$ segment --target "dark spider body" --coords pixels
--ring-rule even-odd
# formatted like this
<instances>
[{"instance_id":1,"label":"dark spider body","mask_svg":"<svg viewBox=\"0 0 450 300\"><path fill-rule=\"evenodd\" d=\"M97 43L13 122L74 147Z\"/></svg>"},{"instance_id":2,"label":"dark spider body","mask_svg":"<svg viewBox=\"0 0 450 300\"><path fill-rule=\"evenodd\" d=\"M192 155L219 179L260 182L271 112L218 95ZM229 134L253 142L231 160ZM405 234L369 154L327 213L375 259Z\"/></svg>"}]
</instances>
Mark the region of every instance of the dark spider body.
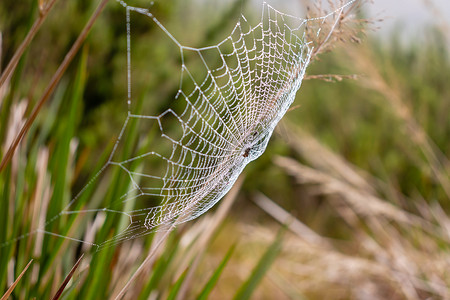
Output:
<instances>
[{"instance_id":1,"label":"dark spider body","mask_svg":"<svg viewBox=\"0 0 450 300\"><path fill-rule=\"evenodd\" d=\"M243 154L243 158L244 156L245 158L249 156L249 151L250 153L251 148L246 148Z\"/></svg>"}]
</instances>

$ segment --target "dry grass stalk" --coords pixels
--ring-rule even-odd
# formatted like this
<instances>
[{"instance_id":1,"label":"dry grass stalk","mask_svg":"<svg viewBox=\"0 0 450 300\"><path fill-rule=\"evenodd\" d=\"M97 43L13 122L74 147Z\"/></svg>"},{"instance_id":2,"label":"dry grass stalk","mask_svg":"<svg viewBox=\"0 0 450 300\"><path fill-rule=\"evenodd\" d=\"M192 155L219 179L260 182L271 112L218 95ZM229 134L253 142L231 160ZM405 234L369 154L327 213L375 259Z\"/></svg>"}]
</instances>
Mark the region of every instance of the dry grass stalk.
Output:
<instances>
[{"instance_id":1,"label":"dry grass stalk","mask_svg":"<svg viewBox=\"0 0 450 300\"><path fill-rule=\"evenodd\" d=\"M8 289L5 293L0 300L4 300L8 299L11 294L16 286L23 276L31 264L33 260L32 258L27 265L25 267L21 273L13 283Z\"/></svg>"},{"instance_id":2,"label":"dry grass stalk","mask_svg":"<svg viewBox=\"0 0 450 300\"><path fill-rule=\"evenodd\" d=\"M319 235L293 216L287 212L268 197L261 193L260 193L252 198L255 204L276 220L287 227L289 230L297 235L301 238L312 244L317 244L325 248L328 247L332 247L330 243L323 237Z\"/></svg>"},{"instance_id":3,"label":"dry grass stalk","mask_svg":"<svg viewBox=\"0 0 450 300\"><path fill-rule=\"evenodd\" d=\"M434 233L435 228L431 223L417 216L407 212L380 198L363 190L353 187L342 181L322 172L308 167L290 158L282 157L277 157L274 162L280 166L297 179L299 183L306 184L319 184L321 193L328 195L338 195L345 199L350 206L360 215L374 217L382 216L387 219L424 229Z\"/></svg>"},{"instance_id":4,"label":"dry grass stalk","mask_svg":"<svg viewBox=\"0 0 450 300\"><path fill-rule=\"evenodd\" d=\"M48 172L47 174L49 154L48 148L42 148L39 152L37 160L36 170L37 176L37 182L31 203L33 203L33 210L31 220L31 228L43 228L45 224L46 215L52 192L52 188L50 185L50 180ZM37 232L35 239L33 253L33 257L40 257L44 238L44 232ZM31 281L36 284L39 274L39 264L35 264L32 273L32 277Z\"/></svg>"},{"instance_id":5,"label":"dry grass stalk","mask_svg":"<svg viewBox=\"0 0 450 300\"><path fill-rule=\"evenodd\" d=\"M445 298L450 297L450 292L447 271L450 267L450 257L446 250L440 246L441 241L449 242L450 238L448 231L443 230L449 223L449 218L442 212L438 218L430 219L409 213L379 198L364 191L360 191L344 182L329 175L302 165L291 159L279 157L275 161L301 183L313 184L318 185L323 194L332 196L330 202L341 216L351 227L351 231L354 238L353 242L357 245L359 250L358 257L368 257L373 263L382 266L385 279L394 283L396 292L402 295L399 299L422 299L424 295L433 295Z\"/></svg>"},{"instance_id":6,"label":"dry grass stalk","mask_svg":"<svg viewBox=\"0 0 450 300\"><path fill-rule=\"evenodd\" d=\"M122 287L126 284L128 279L133 273L137 266L137 258L145 256L145 250L140 240L134 240L134 241L120 245L120 249L118 252L115 266L113 276L111 282L113 282L113 288L111 293L112 297L111 298L115 297L121 291ZM135 290L139 290L139 284L141 281L148 280L148 277L154 263L154 261L152 261L147 265L148 269L143 272L141 277L142 279L135 283ZM161 253L158 253L153 256L155 257L159 257ZM137 299L131 296L133 295L126 295L133 299ZM162 248L165 247L163 243Z\"/></svg>"},{"instance_id":7,"label":"dry grass stalk","mask_svg":"<svg viewBox=\"0 0 450 300\"><path fill-rule=\"evenodd\" d=\"M303 79L304 80L313 80L313 79L317 80L321 80L327 82L339 82L345 79L350 80L356 80L360 77L356 74L352 74L348 75L342 74L321 74L317 75L305 75Z\"/></svg>"},{"instance_id":8,"label":"dry grass stalk","mask_svg":"<svg viewBox=\"0 0 450 300\"><path fill-rule=\"evenodd\" d=\"M345 5L345 2L334 3L333 1L328 1L329 9L331 11L335 11L338 13L334 19L332 18L325 20L325 22L320 24L320 32L318 36L316 33L318 28L311 27L308 23L305 30L305 34L308 40L313 41L314 47L311 58L311 60L317 59L320 54L331 51L334 48L341 42L347 42L360 43L360 38L357 36L362 32L361 25L370 22L368 19L356 19L354 15L356 10L360 9L361 6L364 1L357 0L344 9L339 9ZM329 12L324 8L321 1L315 3L314 7L307 6L307 18L312 18L319 16L327 15Z\"/></svg>"},{"instance_id":9,"label":"dry grass stalk","mask_svg":"<svg viewBox=\"0 0 450 300\"><path fill-rule=\"evenodd\" d=\"M449 169L450 165L449 159L444 155L434 143L422 126L418 123L402 95L400 84L396 83L395 79L391 79L388 84L386 79L382 76L376 64L376 60L372 57L368 49L348 47L347 51L354 62L353 64L359 68L361 72L365 74L361 82L367 87L376 91L382 95L389 106L398 118L403 121L405 130L413 142L423 153L437 181L441 186L450 200L450 173Z\"/></svg>"},{"instance_id":10,"label":"dry grass stalk","mask_svg":"<svg viewBox=\"0 0 450 300\"><path fill-rule=\"evenodd\" d=\"M112 297L117 300L123 299L126 294L133 283L138 280L138 279L144 271L146 269L150 267L153 263L158 249L163 248L163 244L166 240L172 228L167 231L162 233L159 239L155 240L149 253L145 259L130 278L127 282L122 288L119 293Z\"/></svg>"},{"instance_id":11,"label":"dry grass stalk","mask_svg":"<svg viewBox=\"0 0 450 300\"><path fill-rule=\"evenodd\" d=\"M96 9L69 51L53 76L42 96L37 103L26 122L18 134L2 159L0 163L0 172L3 170L11 159L19 144L26 134L44 105L53 93L54 90L65 72L65 71L73 59L83 43L93 25L105 6L108 0L103 0ZM5 75L4 82L9 77ZM1 81L0 86L3 84Z\"/></svg>"},{"instance_id":12,"label":"dry grass stalk","mask_svg":"<svg viewBox=\"0 0 450 300\"><path fill-rule=\"evenodd\" d=\"M366 191L369 193L374 194L376 190L372 187L376 183L376 179L366 172L351 164L347 161L324 146L312 136L299 128L290 123L286 122L285 133L283 136L286 143L295 151L305 159L312 166L316 169L327 173L339 179L360 190Z\"/></svg>"},{"instance_id":13,"label":"dry grass stalk","mask_svg":"<svg viewBox=\"0 0 450 300\"><path fill-rule=\"evenodd\" d=\"M13 104L11 108L11 113L8 120L7 125L6 137L3 145L1 145L3 149L7 149L22 125L25 123L25 113L27 108L28 102L26 98L18 103ZM19 150L12 158L11 171L10 178L11 176L11 182L16 182L20 172L21 162L20 155L23 154L20 147ZM10 187L11 191L9 197L8 212L10 216L15 216L15 197L17 186L12 184ZM7 228L9 229L8 235L13 234L10 230L12 228Z\"/></svg>"},{"instance_id":14,"label":"dry grass stalk","mask_svg":"<svg viewBox=\"0 0 450 300\"><path fill-rule=\"evenodd\" d=\"M39 5L40 11L39 17L34 23L27 34L25 38L19 47L15 52L13 56L7 66L3 72L0 77L0 88L8 81L15 69L20 59L25 51L28 47L43 23L47 17L51 9L57 1L55 0L50 0L46 2Z\"/></svg>"}]
</instances>

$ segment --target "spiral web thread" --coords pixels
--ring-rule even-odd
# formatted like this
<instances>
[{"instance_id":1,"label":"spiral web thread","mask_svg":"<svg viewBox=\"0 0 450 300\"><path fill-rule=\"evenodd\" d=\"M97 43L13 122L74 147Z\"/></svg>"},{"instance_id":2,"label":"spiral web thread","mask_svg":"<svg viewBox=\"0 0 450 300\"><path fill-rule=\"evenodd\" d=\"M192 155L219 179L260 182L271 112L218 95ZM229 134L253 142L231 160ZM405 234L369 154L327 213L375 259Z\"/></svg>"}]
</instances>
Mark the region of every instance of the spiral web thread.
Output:
<instances>
[{"instance_id":1,"label":"spiral web thread","mask_svg":"<svg viewBox=\"0 0 450 300\"><path fill-rule=\"evenodd\" d=\"M134 7L117 0L126 9L127 27L128 92L128 115L110 158L100 173L108 166L117 166L127 173L131 182L129 191L119 200L125 203L132 200L157 203L153 206L120 211L108 208L77 211L69 210L78 197L74 198L59 215L93 212L117 213L126 216L130 222L126 229L109 240L99 244L87 243L99 248L149 234L159 230L169 230L179 224L196 218L216 204L231 188L247 164L256 159L264 152L275 127L291 105L300 87L314 48L305 30L311 26L316 26L315 37L321 34L321 25L330 20L334 23L326 38L331 34L343 10L355 1L348 2L337 10L319 18L303 19L282 13L264 2L260 22L252 27L243 15L228 37L216 45L202 48L185 47L146 9ZM147 16L169 37L180 50L181 64L180 86L175 98L173 107L156 116L134 114L131 107L131 50L130 41L132 12ZM124 138L125 129L132 119L156 122L160 132L160 138L170 144L170 150L163 154L150 147L144 154L119 162L113 159L118 146ZM159 161L163 172L155 175L150 168L144 172L128 167L134 163L144 163L148 161ZM196 57L199 64L191 69L185 57ZM173 134L168 128L173 128L173 123L177 124L180 132ZM87 241L61 236L81 242ZM39 231L58 236L50 231Z\"/></svg>"}]
</instances>

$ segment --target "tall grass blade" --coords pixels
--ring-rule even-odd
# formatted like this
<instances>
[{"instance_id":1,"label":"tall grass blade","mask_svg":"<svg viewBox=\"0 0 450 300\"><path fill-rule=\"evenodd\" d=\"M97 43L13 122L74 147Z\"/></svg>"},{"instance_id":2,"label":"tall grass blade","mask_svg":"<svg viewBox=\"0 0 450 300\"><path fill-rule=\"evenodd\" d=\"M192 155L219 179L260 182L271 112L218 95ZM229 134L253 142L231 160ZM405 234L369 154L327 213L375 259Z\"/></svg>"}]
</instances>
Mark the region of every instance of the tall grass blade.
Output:
<instances>
[{"instance_id":1,"label":"tall grass blade","mask_svg":"<svg viewBox=\"0 0 450 300\"><path fill-rule=\"evenodd\" d=\"M170 292L167 298L167 300L174 300L176 299L182 285L187 274L188 270L186 270L175 283L170 289ZM183 296L182 298L184 298Z\"/></svg>"},{"instance_id":2,"label":"tall grass blade","mask_svg":"<svg viewBox=\"0 0 450 300\"><path fill-rule=\"evenodd\" d=\"M73 173L70 167L71 145L74 136L79 122L81 103L86 81L87 73L86 75L88 53L86 47L81 56L80 60L72 87L68 89L63 100L68 102L67 110L62 106L60 112L62 116L66 116L60 121L55 135L58 142L52 155L52 158L49 163L52 169L53 185L53 192L47 212L47 217L52 217L57 216L67 203L71 197L70 188L71 174ZM72 222L66 222L63 227L60 222L50 223L48 230L66 235L71 228ZM44 241L44 249L50 249L57 252L62 245L65 239L57 239L55 243L50 248L50 236L45 236ZM48 269L56 255L53 255L51 259L47 260L43 265L42 272Z\"/></svg>"},{"instance_id":3,"label":"tall grass blade","mask_svg":"<svg viewBox=\"0 0 450 300\"><path fill-rule=\"evenodd\" d=\"M6 270L11 253L12 249L12 245L6 244L11 233L11 229L8 225L12 217L9 212L10 212L10 204L9 200L11 192L11 169L9 166L2 175L5 175L0 178L0 189L2 189L2 193L0 193L0 204L2 208L0 211L0 246L1 244L0 253L0 270ZM0 272L0 289L2 290L7 287L7 271L3 272Z\"/></svg>"},{"instance_id":4,"label":"tall grass blade","mask_svg":"<svg viewBox=\"0 0 450 300\"><path fill-rule=\"evenodd\" d=\"M206 300L213 289L216 285L223 270L234 252L235 248L234 244L228 251L223 259L208 281L199 295L197 299L202 300Z\"/></svg>"},{"instance_id":5,"label":"tall grass blade","mask_svg":"<svg viewBox=\"0 0 450 300\"><path fill-rule=\"evenodd\" d=\"M251 296L261 281L280 252L282 248L282 240L285 232L285 228L282 228L277 235L273 243L269 247L263 255L256 266L253 270L250 276L239 289L233 299L238 300L250 299Z\"/></svg>"},{"instance_id":6,"label":"tall grass blade","mask_svg":"<svg viewBox=\"0 0 450 300\"><path fill-rule=\"evenodd\" d=\"M150 279L141 292L138 299L143 300L148 299L152 291L157 289L158 284L161 282L165 274L167 274L170 266L176 261L176 255L179 248L179 240L175 238L173 242L171 242L172 238L169 236L163 251L162 255L155 260L154 265L152 269L152 274Z\"/></svg>"}]
</instances>

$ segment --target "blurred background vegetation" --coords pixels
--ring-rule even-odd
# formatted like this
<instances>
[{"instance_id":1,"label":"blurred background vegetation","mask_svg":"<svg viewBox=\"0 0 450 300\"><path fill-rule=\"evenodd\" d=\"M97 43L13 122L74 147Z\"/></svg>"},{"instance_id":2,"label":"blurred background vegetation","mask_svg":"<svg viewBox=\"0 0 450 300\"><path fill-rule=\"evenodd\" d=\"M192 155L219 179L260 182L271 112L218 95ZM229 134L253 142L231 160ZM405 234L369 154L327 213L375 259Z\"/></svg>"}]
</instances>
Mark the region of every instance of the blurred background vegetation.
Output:
<instances>
[{"instance_id":1,"label":"blurred background vegetation","mask_svg":"<svg viewBox=\"0 0 450 300\"><path fill-rule=\"evenodd\" d=\"M63 293L62 299L114 299L148 254L153 253L139 277L133 279L124 299L218 299L439 299L450 299L449 169L450 137L450 79L449 42L442 26L429 26L424 35L401 42L402 31L395 31L387 38L372 33L372 28L383 24L364 23L355 43L337 41L333 51L321 55L311 64L293 107L279 125L264 155L247 167L242 178L226 199L204 216L177 229L153 252L158 235L131 241L97 252L88 252ZM110 0L74 61L69 67L52 97L42 110L7 168L0 173L0 243L22 235L20 240L4 244L0 249L0 294L5 292L30 260L35 259L11 294L12 299L47 299L54 295L86 246L79 243L28 233L58 213L93 177L106 161L126 116L126 32L124 7ZM8 82L0 88L0 157L4 156L9 145L47 85L50 79L98 3L94 1L57 1ZM144 111L157 112L168 108L178 88L180 65L179 51L147 17L132 18L132 57L133 99L142 104ZM132 2L148 9L184 44L202 46L216 43L229 34L244 7L247 13L259 15L259 6L247 1L178 1ZM39 1L2 0L0 5L1 71L5 67L39 14ZM89 187L80 199L80 207L85 203L108 203L126 190L122 173L112 172ZM82 224L68 215L52 225L52 233L85 232L106 236L115 223L109 219L99 231L99 217ZM119 154L125 157L135 150L136 138ZM353 79L323 76L326 80L314 79L314 75L355 75Z\"/></svg>"}]
</instances>

